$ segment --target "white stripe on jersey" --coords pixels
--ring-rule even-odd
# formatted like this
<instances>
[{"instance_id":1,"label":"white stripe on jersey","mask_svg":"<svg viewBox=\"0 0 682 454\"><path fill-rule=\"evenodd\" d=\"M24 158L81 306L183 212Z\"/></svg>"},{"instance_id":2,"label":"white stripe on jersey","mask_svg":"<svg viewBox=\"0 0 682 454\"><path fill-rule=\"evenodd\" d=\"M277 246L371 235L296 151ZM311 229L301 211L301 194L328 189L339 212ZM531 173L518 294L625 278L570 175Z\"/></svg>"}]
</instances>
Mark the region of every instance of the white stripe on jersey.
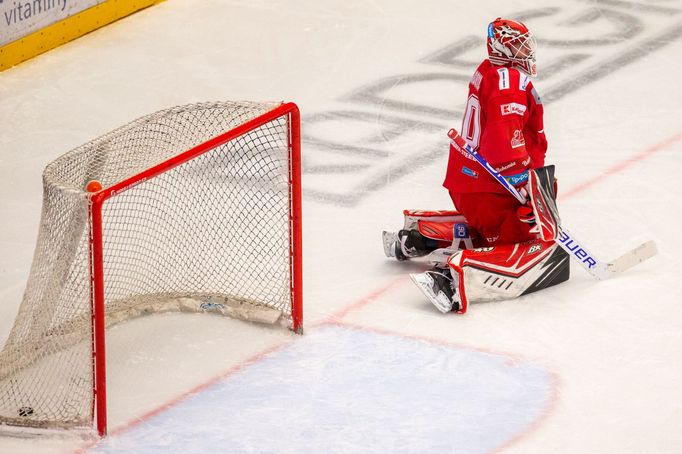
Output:
<instances>
[{"instance_id":1,"label":"white stripe on jersey","mask_svg":"<svg viewBox=\"0 0 682 454\"><path fill-rule=\"evenodd\" d=\"M499 89L501 90L510 88L510 80L508 68L503 67L503 68L496 69L499 75Z\"/></svg>"}]
</instances>

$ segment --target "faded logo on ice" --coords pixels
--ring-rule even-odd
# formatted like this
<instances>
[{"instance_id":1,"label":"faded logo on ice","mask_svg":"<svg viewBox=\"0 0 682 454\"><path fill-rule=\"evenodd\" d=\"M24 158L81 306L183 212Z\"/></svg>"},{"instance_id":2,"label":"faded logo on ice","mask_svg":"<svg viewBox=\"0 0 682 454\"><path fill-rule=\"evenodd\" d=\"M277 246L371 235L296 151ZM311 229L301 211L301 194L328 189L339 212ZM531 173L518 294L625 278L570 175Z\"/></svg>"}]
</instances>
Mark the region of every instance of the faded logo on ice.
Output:
<instances>
[{"instance_id":1,"label":"faded logo on ice","mask_svg":"<svg viewBox=\"0 0 682 454\"><path fill-rule=\"evenodd\" d=\"M421 168L423 164L439 159L446 166L448 147L442 140L442 133L460 122L465 104L464 93L481 58L486 36L479 34L466 35L414 62L406 58L405 65L422 64L408 73L384 74L337 99L342 108L311 114L304 118L305 130L302 137L305 152L302 169L305 176L303 192L306 198L335 205L354 206L364 197L389 185L402 183L402 177ZM646 56L653 50L658 50L680 38L680 8L657 3L639 1L590 3L576 0L565 2L554 0L554 4L518 12L500 12L504 15L533 24L543 54L538 77L533 83L542 93L544 103L551 103L625 68ZM510 105L508 115L521 114L521 110ZM462 93L461 101L448 95L456 90ZM534 88L532 95L540 102L540 96ZM519 83L524 86L530 81L522 77ZM521 146L520 135L514 145Z\"/></svg>"}]
</instances>

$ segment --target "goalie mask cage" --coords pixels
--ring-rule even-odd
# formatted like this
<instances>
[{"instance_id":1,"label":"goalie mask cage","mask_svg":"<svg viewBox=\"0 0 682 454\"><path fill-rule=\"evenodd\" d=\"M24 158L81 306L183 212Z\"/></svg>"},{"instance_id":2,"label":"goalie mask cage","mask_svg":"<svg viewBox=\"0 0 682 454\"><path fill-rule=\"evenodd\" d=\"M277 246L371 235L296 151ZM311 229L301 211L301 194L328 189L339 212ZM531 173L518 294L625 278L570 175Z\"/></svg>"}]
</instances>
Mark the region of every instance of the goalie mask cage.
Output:
<instances>
[{"instance_id":1,"label":"goalie mask cage","mask_svg":"<svg viewBox=\"0 0 682 454\"><path fill-rule=\"evenodd\" d=\"M107 433L105 332L113 324L148 313L174 311L218 312L249 319L265 313L269 321L287 325L296 332L302 332L300 150L299 111L293 103L218 102L181 106L148 115L69 152L48 165L43 174L43 207L39 234L31 272L17 318L0 355L0 424L41 428L96 428L100 436ZM84 189L89 180L98 180L104 189L90 194Z\"/></svg>"}]
</instances>

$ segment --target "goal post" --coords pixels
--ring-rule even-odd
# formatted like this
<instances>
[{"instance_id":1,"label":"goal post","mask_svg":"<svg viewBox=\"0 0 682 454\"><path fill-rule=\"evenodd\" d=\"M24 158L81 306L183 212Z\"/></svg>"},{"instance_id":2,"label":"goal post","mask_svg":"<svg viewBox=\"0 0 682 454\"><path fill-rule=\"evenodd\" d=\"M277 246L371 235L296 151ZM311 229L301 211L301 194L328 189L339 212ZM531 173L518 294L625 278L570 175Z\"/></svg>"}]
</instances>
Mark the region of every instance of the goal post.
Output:
<instances>
[{"instance_id":1,"label":"goal post","mask_svg":"<svg viewBox=\"0 0 682 454\"><path fill-rule=\"evenodd\" d=\"M209 312L257 322L280 324L302 334L302 270L300 140L300 114L294 103L217 102L181 106L148 115L72 151L48 165L44 173L44 196L40 231L31 272L15 324L0 354L0 424L46 428L72 428L95 427L100 436L107 433L107 366L106 341L108 328L129 319L157 312ZM96 180L95 193L85 190L91 180Z\"/></svg>"}]
</instances>

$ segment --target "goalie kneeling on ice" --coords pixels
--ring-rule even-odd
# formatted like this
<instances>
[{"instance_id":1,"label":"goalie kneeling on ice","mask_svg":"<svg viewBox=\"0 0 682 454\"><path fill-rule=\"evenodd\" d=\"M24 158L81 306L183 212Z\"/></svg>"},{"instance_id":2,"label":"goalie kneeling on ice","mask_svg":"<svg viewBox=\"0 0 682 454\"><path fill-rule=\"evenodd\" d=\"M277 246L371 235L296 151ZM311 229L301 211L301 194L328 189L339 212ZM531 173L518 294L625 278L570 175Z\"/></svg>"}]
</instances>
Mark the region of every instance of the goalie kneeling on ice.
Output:
<instances>
[{"instance_id":1,"label":"goalie kneeling on ice","mask_svg":"<svg viewBox=\"0 0 682 454\"><path fill-rule=\"evenodd\" d=\"M466 313L469 302L478 302L495 301L514 298L552 286L568 280L570 272L570 265L569 255L553 241L546 242L539 239L523 243L466 250L459 250L450 256L447 262L448 268L437 268L429 272L411 275L412 280L441 312L454 311L460 313Z\"/></svg>"}]
</instances>

